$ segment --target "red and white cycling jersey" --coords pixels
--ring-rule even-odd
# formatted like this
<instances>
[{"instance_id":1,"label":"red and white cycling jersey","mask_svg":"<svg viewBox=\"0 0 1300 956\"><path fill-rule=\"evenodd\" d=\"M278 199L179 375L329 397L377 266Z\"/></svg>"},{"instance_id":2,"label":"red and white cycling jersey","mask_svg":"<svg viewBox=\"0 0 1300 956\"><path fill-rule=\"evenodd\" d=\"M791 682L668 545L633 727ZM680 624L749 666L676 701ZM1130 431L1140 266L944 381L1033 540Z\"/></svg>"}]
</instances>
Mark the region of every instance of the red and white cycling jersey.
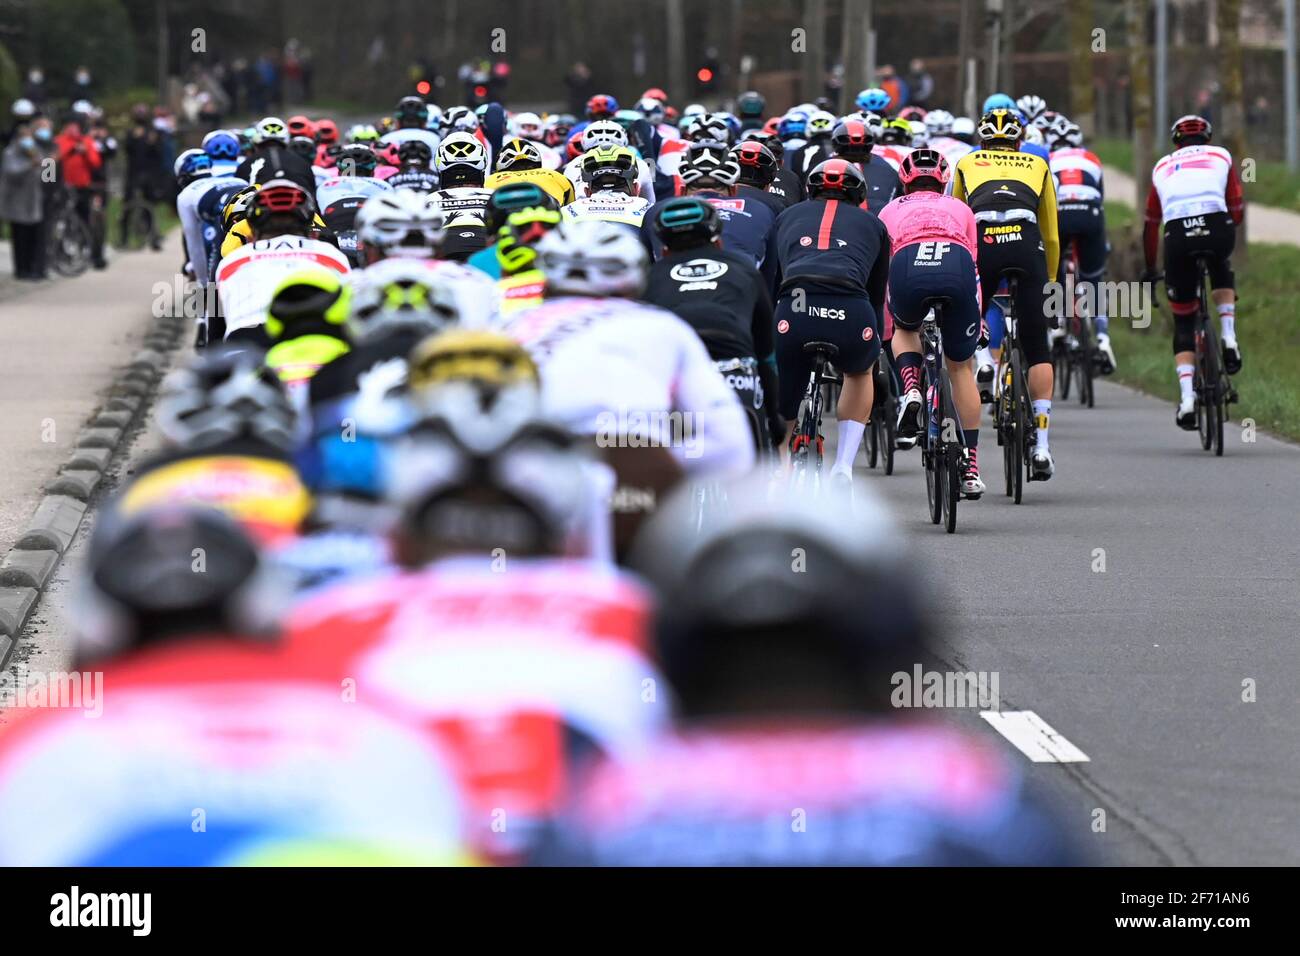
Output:
<instances>
[{"instance_id":1,"label":"red and white cycling jersey","mask_svg":"<svg viewBox=\"0 0 1300 956\"><path fill-rule=\"evenodd\" d=\"M335 246L322 241L304 237L286 235L247 243L223 258L217 267L216 280L226 322L227 336L236 329L256 328L265 323L271 299L279 283L288 275L306 268L321 267L345 274L350 268L347 258Z\"/></svg>"},{"instance_id":2,"label":"red and white cycling jersey","mask_svg":"<svg viewBox=\"0 0 1300 956\"><path fill-rule=\"evenodd\" d=\"M529 837L529 825L552 815L565 797L573 758L588 750L610 754L634 754L669 722L671 702L648 653L651 606L649 595L630 575L608 565L585 561L512 559L498 571L487 557L444 561L422 571L368 579L320 593L290 615L286 648L304 670L323 668L354 684L358 701L378 702L423 725L450 753L469 806L471 842L496 856L515 853Z\"/></svg>"},{"instance_id":3,"label":"red and white cycling jersey","mask_svg":"<svg viewBox=\"0 0 1300 956\"><path fill-rule=\"evenodd\" d=\"M927 141L927 147L940 152L951 167L955 166L958 160L974 149L971 145L949 136L936 136Z\"/></svg>"},{"instance_id":4,"label":"red and white cycling jersey","mask_svg":"<svg viewBox=\"0 0 1300 956\"><path fill-rule=\"evenodd\" d=\"M1147 219L1154 217L1163 222L1215 213L1232 212L1234 219L1239 221L1242 201L1241 186L1230 153L1221 147L1206 144L1187 146L1170 153L1157 162L1153 170L1151 192L1148 199Z\"/></svg>"},{"instance_id":5,"label":"red and white cycling jersey","mask_svg":"<svg viewBox=\"0 0 1300 956\"><path fill-rule=\"evenodd\" d=\"M877 155L884 159L897 171L900 167L902 162L912 151L912 147L891 145L876 145L872 151L873 155Z\"/></svg>"},{"instance_id":6,"label":"red and white cycling jersey","mask_svg":"<svg viewBox=\"0 0 1300 956\"><path fill-rule=\"evenodd\" d=\"M1103 201L1103 173L1101 160L1089 150L1078 147L1068 147L1052 151L1049 164L1057 185L1057 206L1075 203L1099 203Z\"/></svg>"}]
</instances>

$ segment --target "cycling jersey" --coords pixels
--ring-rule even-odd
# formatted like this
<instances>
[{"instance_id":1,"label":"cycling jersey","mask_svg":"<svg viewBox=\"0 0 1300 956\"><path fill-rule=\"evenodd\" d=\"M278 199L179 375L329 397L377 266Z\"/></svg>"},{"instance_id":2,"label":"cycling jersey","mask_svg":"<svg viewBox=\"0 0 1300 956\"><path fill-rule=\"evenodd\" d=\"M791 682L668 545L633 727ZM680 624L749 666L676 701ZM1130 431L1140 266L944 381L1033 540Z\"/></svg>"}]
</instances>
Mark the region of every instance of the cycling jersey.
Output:
<instances>
[{"instance_id":1,"label":"cycling jersey","mask_svg":"<svg viewBox=\"0 0 1300 956\"><path fill-rule=\"evenodd\" d=\"M313 165L284 146L274 143L269 143L258 147L253 155L243 158L235 174L239 179L261 186L273 179L285 178L297 184L311 196L315 196L316 180L312 170Z\"/></svg>"},{"instance_id":2,"label":"cycling jersey","mask_svg":"<svg viewBox=\"0 0 1300 956\"><path fill-rule=\"evenodd\" d=\"M872 156L882 158L896 171L900 168L902 161L913 151L911 147L892 145L878 145L873 148Z\"/></svg>"},{"instance_id":3,"label":"cycling jersey","mask_svg":"<svg viewBox=\"0 0 1300 956\"><path fill-rule=\"evenodd\" d=\"M706 200L717 209L722 223L722 241L724 248L745 256L762 274L769 289L774 289L776 280L775 227L779 213L766 199L757 195L757 191L738 192L734 195L714 190L702 190L690 194L695 198ZM653 208L647 212L642 225L642 239L655 258L663 256L663 250L653 233L653 225L658 209Z\"/></svg>"},{"instance_id":4,"label":"cycling jersey","mask_svg":"<svg viewBox=\"0 0 1300 956\"><path fill-rule=\"evenodd\" d=\"M648 163L638 155L636 159L638 171L637 184L637 195L649 204L653 204L656 200L656 194L654 182L654 173ZM587 186L582 177L582 166L583 156L580 155L567 163L563 170L563 174L574 184L576 194L579 198L587 195Z\"/></svg>"},{"instance_id":5,"label":"cycling jersey","mask_svg":"<svg viewBox=\"0 0 1300 956\"><path fill-rule=\"evenodd\" d=\"M807 200L788 209L777 220L775 233L784 289L797 279L802 287L838 293L845 292L869 296L877 311L884 300L889 237L879 217L839 200Z\"/></svg>"},{"instance_id":6,"label":"cycling jersey","mask_svg":"<svg viewBox=\"0 0 1300 956\"><path fill-rule=\"evenodd\" d=\"M646 290L642 297L646 302L672 311L691 325L704 342L713 360L748 357L767 358L772 353L772 307L759 275L746 256L734 251L704 246L696 249L669 253L651 267Z\"/></svg>"},{"instance_id":7,"label":"cycling jersey","mask_svg":"<svg viewBox=\"0 0 1300 956\"><path fill-rule=\"evenodd\" d=\"M393 189L408 189L419 192L430 193L438 189L440 181L437 172L430 168L409 167L400 169L385 180Z\"/></svg>"},{"instance_id":8,"label":"cycling jersey","mask_svg":"<svg viewBox=\"0 0 1300 956\"><path fill-rule=\"evenodd\" d=\"M1055 188L1049 164L1041 157L1024 152L1001 149L981 149L968 154L958 161L953 175L951 194L971 206L977 222L984 224L1036 223L1042 242L1047 275L1056 276L1059 259L1059 243Z\"/></svg>"},{"instance_id":9,"label":"cycling jersey","mask_svg":"<svg viewBox=\"0 0 1300 956\"><path fill-rule=\"evenodd\" d=\"M542 864L636 866L782 866L1071 865L1086 862L1057 820L1029 790L1017 767L983 742L946 727L845 725L773 730L743 725L681 732L666 736L631 760L604 759L580 776L578 790L554 832L540 845L535 861Z\"/></svg>"},{"instance_id":10,"label":"cycling jersey","mask_svg":"<svg viewBox=\"0 0 1300 956\"><path fill-rule=\"evenodd\" d=\"M790 170L783 166L777 169L775 180L766 188L768 192L778 197L786 208L806 198L806 189L802 179Z\"/></svg>"},{"instance_id":11,"label":"cycling jersey","mask_svg":"<svg viewBox=\"0 0 1300 956\"><path fill-rule=\"evenodd\" d=\"M896 170L887 161L873 154L867 162L859 165L867 184L867 195L863 207L876 215L901 192L901 186Z\"/></svg>"},{"instance_id":12,"label":"cycling jersey","mask_svg":"<svg viewBox=\"0 0 1300 956\"><path fill-rule=\"evenodd\" d=\"M577 434L587 436L634 436L640 447L668 448L686 472L742 473L752 465L754 455L748 422L735 396L720 377L695 331L670 311L624 299L561 297L517 314L504 330L527 348L542 373L542 407L551 416ZM693 428L691 436L672 435L678 418Z\"/></svg>"},{"instance_id":13,"label":"cycling jersey","mask_svg":"<svg viewBox=\"0 0 1300 956\"><path fill-rule=\"evenodd\" d=\"M646 199L611 190L602 190L588 196L583 196L563 207L562 213L566 219L577 221L598 220L619 223L635 227L641 227L650 204Z\"/></svg>"},{"instance_id":14,"label":"cycling jersey","mask_svg":"<svg viewBox=\"0 0 1300 956\"><path fill-rule=\"evenodd\" d=\"M542 168L534 170L500 171L487 176L485 187L490 191L507 184L515 182L533 183L545 191L562 206L572 202L576 197L575 187L568 177L553 169Z\"/></svg>"},{"instance_id":15,"label":"cycling jersey","mask_svg":"<svg viewBox=\"0 0 1300 956\"><path fill-rule=\"evenodd\" d=\"M286 235L255 241L240 247L224 257L218 265L216 276L221 304L226 319L227 337L235 330L258 328L264 324L275 289L287 275L308 267L323 267L339 273L347 273L350 268L346 257L334 246L319 240Z\"/></svg>"},{"instance_id":16,"label":"cycling jersey","mask_svg":"<svg viewBox=\"0 0 1300 956\"><path fill-rule=\"evenodd\" d=\"M813 168L823 161L833 158L834 154L829 138L819 138L815 140L810 140L791 154L788 150L786 154L791 160L786 164L787 168L805 181Z\"/></svg>"},{"instance_id":17,"label":"cycling jersey","mask_svg":"<svg viewBox=\"0 0 1300 956\"><path fill-rule=\"evenodd\" d=\"M209 280L208 261L212 251L219 241L221 212L224 205L223 198L228 198L249 184L235 175L217 177L206 177L195 181L181 190L176 201L178 216L181 222L186 250L196 283L205 287Z\"/></svg>"},{"instance_id":18,"label":"cycling jersey","mask_svg":"<svg viewBox=\"0 0 1300 956\"><path fill-rule=\"evenodd\" d=\"M487 245L486 208L492 192L482 187L470 186L457 186L438 190L435 194L440 200L446 219L446 236L443 252L445 258L461 262Z\"/></svg>"},{"instance_id":19,"label":"cycling jersey","mask_svg":"<svg viewBox=\"0 0 1300 956\"><path fill-rule=\"evenodd\" d=\"M951 167L955 165L959 160L975 148L970 145L949 136L938 136L928 140L927 147L940 152Z\"/></svg>"},{"instance_id":20,"label":"cycling jersey","mask_svg":"<svg viewBox=\"0 0 1300 956\"><path fill-rule=\"evenodd\" d=\"M308 391L311 380L322 367L348 352L350 347L347 341L339 336L323 334L307 334L276 342L266 353L265 364L276 374L299 414L298 421L301 430L308 426L307 414L309 402Z\"/></svg>"},{"instance_id":21,"label":"cycling jersey","mask_svg":"<svg viewBox=\"0 0 1300 956\"><path fill-rule=\"evenodd\" d=\"M441 140L437 133L427 129L416 127L404 127L391 130L380 138L380 143L386 145L398 145L410 141L420 141L429 146L431 154L435 156Z\"/></svg>"},{"instance_id":22,"label":"cycling jersey","mask_svg":"<svg viewBox=\"0 0 1300 956\"><path fill-rule=\"evenodd\" d=\"M513 275L500 278L497 283L500 303L500 314L504 319L520 311L537 306L542 302L545 288L545 275L538 269L528 269Z\"/></svg>"},{"instance_id":23,"label":"cycling jersey","mask_svg":"<svg viewBox=\"0 0 1300 956\"><path fill-rule=\"evenodd\" d=\"M1090 204L1104 202L1102 162L1094 153L1082 148L1067 147L1051 152L1049 164L1056 181L1058 209L1073 204Z\"/></svg>"},{"instance_id":24,"label":"cycling jersey","mask_svg":"<svg viewBox=\"0 0 1300 956\"><path fill-rule=\"evenodd\" d=\"M1229 219L1239 226L1244 215L1244 201L1241 184L1230 153L1221 147L1206 144L1183 147L1161 158L1154 167L1145 210L1144 249L1148 269L1154 263L1160 234L1160 225L1180 220L1211 216L1210 222Z\"/></svg>"}]
</instances>

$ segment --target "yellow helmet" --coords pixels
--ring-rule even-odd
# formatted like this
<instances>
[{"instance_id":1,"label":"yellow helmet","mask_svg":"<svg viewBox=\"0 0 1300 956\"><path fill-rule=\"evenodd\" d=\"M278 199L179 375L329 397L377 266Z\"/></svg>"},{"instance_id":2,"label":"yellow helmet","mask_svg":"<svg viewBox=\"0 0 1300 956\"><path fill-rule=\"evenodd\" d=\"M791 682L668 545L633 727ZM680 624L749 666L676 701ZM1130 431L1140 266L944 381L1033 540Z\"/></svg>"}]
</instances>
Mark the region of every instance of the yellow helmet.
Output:
<instances>
[{"instance_id":1,"label":"yellow helmet","mask_svg":"<svg viewBox=\"0 0 1300 956\"><path fill-rule=\"evenodd\" d=\"M496 257L504 276L513 275L532 267L536 260L536 245L545 234L560 224L564 218L558 210L538 206L515 211L509 214L504 225L498 231L498 240L495 245Z\"/></svg>"},{"instance_id":2,"label":"yellow helmet","mask_svg":"<svg viewBox=\"0 0 1300 956\"><path fill-rule=\"evenodd\" d=\"M638 175L637 158L635 152L629 147L609 144L596 146L584 153L581 166L583 180L594 188L609 185L625 184L629 187L637 181Z\"/></svg>"},{"instance_id":3,"label":"yellow helmet","mask_svg":"<svg viewBox=\"0 0 1300 956\"><path fill-rule=\"evenodd\" d=\"M978 129L978 134L981 141L1014 144L1020 140L1023 130L1022 122L1017 112L1010 109L998 108L987 111L982 117Z\"/></svg>"},{"instance_id":4,"label":"yellow helmet","mask_svg":"<svg viewBox=\"0 0 1300 956\"><path fill-rule=\"evenodd\" d=\"M501 333L485 330L451 329L423 340L411 352L408 362L408 382L411 389L420 390L455 381L466 381L497 389L519 384L539 386L540 376L536 365L526 350L512 338Z\"/></svg>"},{"instance_id":5,"label":"yellow helmet","mask_svg":"<svg viewBox=\"0 0 1300 956\"><path fill-rule=\"evenodd\" d=\"M272 340L279 340L285 331L286 325L306 321L314 321L340 327L344 325L350 311L350 288L338 273L321 267L311 267L290 274L279 284L272 296L265 325L266 331Z\"/></svg>"},{"instance_id":6,"label":"yellow helmet","mask_svg":"<svg viewBox=\"0 0 1300 956\"><path fill-rule=\"evenodd\" d=\"M540 169L543 164L543 158L540 150L536 143L519 137L515 137L508 140L503 144L495 167L497 171L520 170L533 170Z\"/></svg>"},{"instance_id":7,"label":"yellow helmet","mask_svg":"<svg viewBox=\"0 0 1300 956\"><path fill-rule=\"evenodd\" d=\"M223 229L228 230L237 222L246 218L252 199L259 187L258 185L250 185L241 189L230 198L223 208L222 215Z\"/></svg>"}]
</instances>

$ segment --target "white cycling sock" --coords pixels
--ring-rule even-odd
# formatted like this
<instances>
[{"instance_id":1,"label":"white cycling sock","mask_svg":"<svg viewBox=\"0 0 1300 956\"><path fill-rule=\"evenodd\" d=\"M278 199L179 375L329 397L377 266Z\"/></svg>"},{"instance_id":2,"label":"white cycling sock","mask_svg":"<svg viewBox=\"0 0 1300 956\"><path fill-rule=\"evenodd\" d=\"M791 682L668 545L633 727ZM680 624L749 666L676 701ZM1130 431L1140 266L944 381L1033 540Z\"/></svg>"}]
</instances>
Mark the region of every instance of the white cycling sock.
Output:
<instances>
[{"instance_id":1,"label":"white cycling sock","mask_svg":"<svg viewBox=\"0 0 1300 956\"><path fill-rule=\"evenodd\" d=\"M1191 404L1194 399L1193 386L1194 366L1190 364L1180 364L1176 366L1179 383L1181 403L1185 405Z\"/></svg>"},{"instance_id":2,"label":"white cycling sock","mask_svg":"<svg viewBox=\"0 0 1300 956\"><path fill-rule=\"evenodd\" d=\"M1235 341L1235 303L1217 304L1217 311L1221 322L1222 338L1226 340L1231 340Z\"/></svg>"},{"instance_id":3,"label":"white cycling sock","mask_svg":"<svg viewBox=\"0 0 1300 956\"><path fill-rule=\"evenodd\" d=\"M1032 404L1037 427L1035 448L1040 449L1047 449L1049 445L1048 440L1051 406L1051 400L1034 400Z\"/></svg>"},{"instance_id":4,"label":"white cycling sock","mask_svg":"<svg viewBox=\"0 0 1300 956\"><path fill-rule=\"evenodd\" d=\"M851 474L853 464L861 444L866 427L864 423L851 420L843 420L838 422L838 439L836 459L831 472L843 472Z\"/></svg>"},{"instance_id":5,"label":"white cycling sock","mask_svg":"<svg viewBox=\"0 0 1300 956\"><path fill-rule=\"evenodd\" d=\"M996 367L996 363L989 347L985 347L977 351L977 367L981 367L986 365Z\"/></svg>"}]
</instances>

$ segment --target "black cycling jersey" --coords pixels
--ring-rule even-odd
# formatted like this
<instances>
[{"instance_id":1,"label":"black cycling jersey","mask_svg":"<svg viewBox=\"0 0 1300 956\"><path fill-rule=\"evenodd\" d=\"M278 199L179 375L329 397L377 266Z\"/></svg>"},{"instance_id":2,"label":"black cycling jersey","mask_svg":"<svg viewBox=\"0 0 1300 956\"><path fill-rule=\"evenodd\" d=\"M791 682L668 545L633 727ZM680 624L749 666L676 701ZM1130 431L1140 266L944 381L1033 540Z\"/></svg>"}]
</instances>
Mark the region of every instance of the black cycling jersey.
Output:
<instances>
[{"instance_id":1,"label":"black cycling jersey","mask_svg":"<svg viewBox=\"0 0 1300 956\"><path fill-rule=\"evenodd\" d=\"M707 190L691 193L693 197L706 200L715 206L722 221L722 240L724 248L741 254L761 272L769 291L774 289L776 273L775 250L773 242L778 211L764 198L756 198L757 191L732 195L718 191ZM644 242L656 259L662 257L663 251L653 233L653 224L661 203L657 203L646 211L641 227Z\"/></svg>"},{"instance_id":2,"label":"black cycling jersey","mask_svg":"<svg viewBox=\"0 0 1300 956\"><path fill-rule=\"evenodd\" d=\"M881 314L887 285L890 241L885 226L874 214L843 201L808 200L793 206L780 215L775 232L783 290L797 285L807 290L839 294L860 294L866 296L877 314Z\"/></svg>"},{"instance_id":3,"label":"black cycling jersey","mask_svg":"<svg viewBox=\"0 0 1300 956\"><path fill-rule=\"evenodd\" d=\"M389 177L386 181L394 188L405 188L426 193L435 192L439 187L439 178L436 172L430 169L409 168L411 169L404 169Z\"/></svg>"},{"instance_id":4,"label":"black cycling jersey","mask_svg":"<svg viewBox=\"0 0 1300 956\"><path fill-rule=\"evenodd\" d=\"M737 184L737 195L747 199L751 198L764 203L770 208L775 216L779 216L789 204L775 194L759 188L744 184Z\"/></svg>"},{"instance_id":5,"label":"black cycling jersey","mask_svg":"<svg viewBox=\"0 0 1300 956\"><path fill-rule=\"evenodd\" d=\"M707 245L685 251L671 252L651 267L644 301L669 309L689 323L698 332L714 360L742 357L767 358L773 349L772 306L758 273L747 257L734 251Z\"/></svg>"},{"instance_id":6,"label":"black cycling jersey","mask_svg":"<svg viewBox=\"0 0 1300 956\"><path fill-rule=\"evenodd\" d=\"M791 153L787 166L805 183L809 174L819 163L835 157L829 137L822 137L808 142Z\"/></svg>"},{"instance_id":7,"label":"black cycling jersey","mask_svg":"<svg viewBox=\"0 0 1300 956\"><path fill-rule=\"evenodd\" d=\"M375 341L363 344L323 365L309 381L309 404L314 407L360 391L362 377L380 365L393 360L405 360L412 350L425 336L419 333L395 332Z\"/></svg>"},{"instance_id":8,"label":"black cycling jersey","mask_svg":"<svg viewBox=\"0 0 1300 956\"><path fill-rule=\"evenodd\" d=\"M803 180L795 173L784 166L779 166L775 180L768 186L767 191L781 199L786 208L807 198L806 190Z\"/></svg>"},{"instance_id":9,"label":"black cycling jersey","mask_svg":"<svg viewBox=\"0 0 1300 956\"><path fill-rule=\"evenodd\" d=\"M877 216L891 200L901 194L901 186L897 173L891 165L881 157L873 154L866 163L858 164L867 182L867 209Z\"/></svg>"},{"instance_id":10,"label":"black cycling jersey","mask_svg":"<svg viewBox=\"0 0 1300 956\"><path fill-rule=\"evenodd\" d=\"M286 147L273 143L265 144L241 162L234 175L255 185L263 185L270 180L280 178L288 179L301 187L314 199L316 195L316 178L309 163Z\"/></svg>"}]
</instances>

